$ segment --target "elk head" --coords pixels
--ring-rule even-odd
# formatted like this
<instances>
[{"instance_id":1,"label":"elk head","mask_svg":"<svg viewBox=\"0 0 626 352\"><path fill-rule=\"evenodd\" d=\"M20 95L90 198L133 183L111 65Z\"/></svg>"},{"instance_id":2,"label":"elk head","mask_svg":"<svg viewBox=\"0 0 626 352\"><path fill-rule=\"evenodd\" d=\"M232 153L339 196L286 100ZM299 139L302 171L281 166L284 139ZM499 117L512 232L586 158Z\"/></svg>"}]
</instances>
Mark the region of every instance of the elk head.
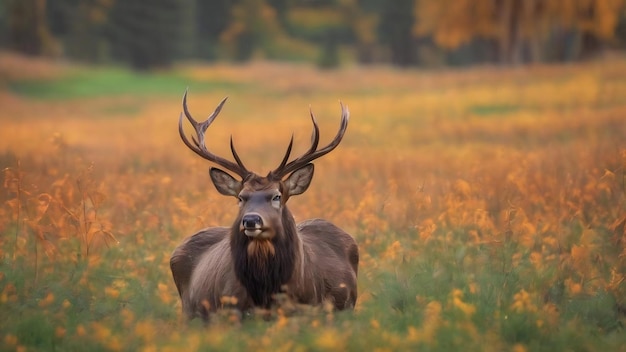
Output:
<instances>
[{"instance_id":1,"label":"elk head","mask_svg":"<svg viewBox=\"0 0 626 352\"><path fill-rule=\"evenodd\" d=\"M312 161L330 152L338 146L347 128L349 117L348 109L340 103L342 112L340 128L333 140L323 148L318 149L319 137L319 128L314 115L310 112L313 128L310 148L299 157L289 161L293 143L293 135L290 141L285 154L279 166L263 177L248 170L242 162L234 146L231 135L230 146L235 163L214 154L207 149L205 141L205 132L218 115L227 99L221 101L215 110L205 121L199 122L193 119L187 107L187 91L183 98L183 110L184 114L196 131L190 142L183 130L183 113L179 117L179 133L184 143L196 154L239 176L239 180L221 169L213 167L210 170L210 177L218 192L224 195L236 197L239 202L239 212L231 228L230 237L230 245L237 278L247 289L255 305L266 306L270 304L271 294L279 292L284 284L292 277L298 256L304 255L298 252L301 245L293 218L286 206L287 200L292 196L302 194L309 187L314 171Z\"/></svg>"}]
</instances>

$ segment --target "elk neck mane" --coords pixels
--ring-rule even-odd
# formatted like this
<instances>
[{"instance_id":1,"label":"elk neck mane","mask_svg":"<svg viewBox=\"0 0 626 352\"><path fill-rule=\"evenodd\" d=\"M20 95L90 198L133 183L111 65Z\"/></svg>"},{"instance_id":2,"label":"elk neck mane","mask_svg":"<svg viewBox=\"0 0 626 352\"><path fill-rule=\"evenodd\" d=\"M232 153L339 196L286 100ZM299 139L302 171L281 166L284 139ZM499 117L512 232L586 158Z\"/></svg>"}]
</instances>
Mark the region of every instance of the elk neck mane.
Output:
<instances>
[{"instance_id":1,"label":"elk neck mane","mask_svg":"<svg viewBox=\"0 0 626 352\"><path fill-rule=\"evenodd\" d=\"M296 273L297 266L303 266L302 242L299 237L294 218L285 205L281 212L282 227L271 240L254 240L240 233L239 221L235 221L234 225L231 227L230 244L235 274L237 278L244 287L255 305L268 308L272 302L272 295L283 291L283 286L289 283L292 278ZM257 247L250 250L250 245Z\"/></svg>"}]
</instances>

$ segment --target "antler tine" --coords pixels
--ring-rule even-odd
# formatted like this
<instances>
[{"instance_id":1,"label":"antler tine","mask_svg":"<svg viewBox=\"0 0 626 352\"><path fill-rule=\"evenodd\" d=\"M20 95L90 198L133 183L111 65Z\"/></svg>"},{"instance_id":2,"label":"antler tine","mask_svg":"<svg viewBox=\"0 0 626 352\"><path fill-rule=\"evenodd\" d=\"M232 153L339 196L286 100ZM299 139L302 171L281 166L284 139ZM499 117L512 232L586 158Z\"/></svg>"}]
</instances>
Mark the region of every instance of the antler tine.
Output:
<instances>
[{"instance_id":1,"label":"antler tine","mask_svg":"<svg viewBox=\"0 0 626 352\"><path fill-rule=\"evenodd\" d=\"M205 132L220 112L227 99L227 96L220 102L212 114L205 121L199 122L194 119L188 109L187 104L187 89L183 97L183 110L184 114L195 130L196 136L192 136L193 144L185 134L183 128L183 113L180 114L179 121L179 134L185 145L194 152L201 157L217 164L235 173L244 178L250 173L244 166L236 152L231 138L231 150L236 161L236 164L212 153L206 148L205 137Z\"/></svg>"},{"instance_id":2,"label":"antler tine","mask_svg":"<svg viewBox=\"0 0 626 352\"><path fill-rule=\"evenodd\" d=\"M243 164L234 146L233 139L232 135L231 134L230 141L230 146L233 156L237 163L239 167L245 170L247 170Z\"/></svg>"},{"instance_id":3,"label":"antler tine","mask_svg":"<svg viewBox=\"0 0 626 352\"><path fill-rule=\"evenodd\" d=\"M188 120L193 126L195 128L197 128L198 122L194 120L190 113L187 106L187 97L188 89L186 89L184 94L182 103L183 105L183 110L185 115ZM182 118L182 112L181 114L181 120Z\"/></svg>"},{"instance_id":4,"label":"antler tine","mask_svg":"<svg viewBox=\"0 0 626 352\"><path fill-rule=\"evenodd\" d=\"M311 106L309 106L310 114L311 119L313 124L313 130L311 138L311 146L307 153L310 153L314 152L317 148L319 141L319 128L315 117L312 110Z\"/></svg>"},{"instance_id":5,"label":"antler tine","mask_svg":"<svg viewBox=\"0 0 626 352\"><path fill-rule=\"evenodd\" d=\"M277 170L279 170L285 166L288 160L292 149L293 143L294 135L292 134L287 150Z\"/></svg>"},{"instance_id":6,"label":"antler tine","mask_svg":"<svg viewBox=\"0 0 626 352\"><path fill-rule=\"evenodd\" d=\"M311 111L311 116L314 126L312 138L312 144L308 151L299 157L286 164L285 163L291 148L291 142L288 151L288 152L279 167L270 173L272 175L277 178L281 178L320 157L330 152L339 145L346 131L349 120L349 111L340 100L340 102L342 113L340 127L336 135L330 143L321 149L317 150L317 146L319 141L319 128L314 116Z\"/></svg>"}]
</instances>

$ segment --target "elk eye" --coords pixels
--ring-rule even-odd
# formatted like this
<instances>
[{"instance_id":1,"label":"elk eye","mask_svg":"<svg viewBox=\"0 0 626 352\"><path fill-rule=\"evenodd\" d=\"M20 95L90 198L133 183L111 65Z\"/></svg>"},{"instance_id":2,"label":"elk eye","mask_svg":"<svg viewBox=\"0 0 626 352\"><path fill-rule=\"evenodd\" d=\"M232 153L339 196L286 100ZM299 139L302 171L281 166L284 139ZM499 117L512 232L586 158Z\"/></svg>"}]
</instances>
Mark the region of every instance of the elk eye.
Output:
<instances>
[{"instance_id":1,"label":"elk eye","mask_svg":"<svg viewBox=\"0 0 626 352\"><path fill-rule=\"evenodd\" d=\"M240 205L244 203L244 199L240 196L238 196L238 204Z\"/></svg>"},{"instance_id":2,"label":"elk eye","mask_svg":"<svg viewBox=\"0 0 626 352\"><path fill-rule=\"evenodd\" d=\"M276 195L272 198L271 202L272 206L278 209L280 208L281 197L280 195Z\"/></svg>"}]
</instances>

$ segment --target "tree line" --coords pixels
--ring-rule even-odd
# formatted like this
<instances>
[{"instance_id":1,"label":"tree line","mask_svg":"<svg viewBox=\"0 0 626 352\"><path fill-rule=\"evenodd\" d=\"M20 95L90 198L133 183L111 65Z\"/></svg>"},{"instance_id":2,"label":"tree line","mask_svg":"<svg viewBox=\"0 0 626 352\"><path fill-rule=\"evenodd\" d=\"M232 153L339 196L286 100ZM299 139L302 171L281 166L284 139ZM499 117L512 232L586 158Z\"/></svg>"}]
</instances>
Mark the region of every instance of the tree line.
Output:
<instances>
[{"instance_id":1,"label":"tree line","mask_svg":"<svg viewBox=\"0 0 626 352\"><path fill-rule=\"evenodd\" d=\"M139 70L169 66L175 61L188 59L245 61L259 57L276 60L316 61L320 66L334 67L344 60L354 60L363 64L387 62L400 66L463 65L478 63L519 64L537 62L558 62L579 60L591 57L607 49L622 49L626 41L626 0L150 0L3 0L0 4L0 46L27 54L69 58L74 60L96 63L123 63Z\"/></svg>"}]
</instances>

